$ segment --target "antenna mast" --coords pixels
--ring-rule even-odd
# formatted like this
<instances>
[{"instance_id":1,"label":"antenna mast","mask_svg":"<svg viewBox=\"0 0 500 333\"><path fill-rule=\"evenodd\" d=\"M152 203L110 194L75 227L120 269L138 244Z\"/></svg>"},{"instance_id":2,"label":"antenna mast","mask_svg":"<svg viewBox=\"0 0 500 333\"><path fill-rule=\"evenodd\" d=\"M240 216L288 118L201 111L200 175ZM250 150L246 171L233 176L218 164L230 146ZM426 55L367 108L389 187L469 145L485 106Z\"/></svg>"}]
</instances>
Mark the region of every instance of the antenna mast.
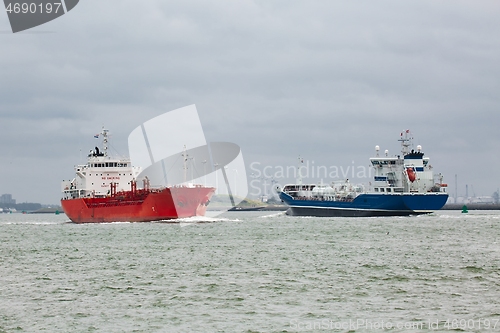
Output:
<instances>
[{"instance_id":1,"label":"antenna mast","mask_svg":"<svg viewBox=\"0 0 500 333\"><path fill-rule=\"evenodd\" d=\"M103 136L103 152L105 157L107 157L108 143L108 134L109 130L105 129L103 125L101 133Z\"/></svg>"},{"instance_id":2,"label":"antenna mast","mask_svg":"<svg viewBox=\"0 0 500 333\"><path fill-rule=\"evenodd\" d=\"M403 155L404 156L408 154L409 152L409 148L411 144L411 139L413 138L408 136L412 134L410 134L410 130L406 130L406 131L401 133L401 137L398 141L402 142L401 143L402 148L401 151Z\"/></svg>"},{"instance_id":3,"label":"antenna mast","mask_svg":"<svg viewBox=\"0 0 500 333\"><path fill-rule=\"evenodd\" d=\"M301 170L303 162L303 157L302 159L299 155L298 162L298 170L297 181L298 185L302 186L302 177Z\"/></svg>"},{"instance_id":4,"label":"antenna mast","mask_svg":"<svg viewBox=\"0 0 500 333\"><path fill-rule=\"evenodd\" d=\"M187 160L186 145L184 145L184 148L182 156L183 156L183 161L184 177L184 183L186 182L187 178Z\"/></svg>"}]
</instances>

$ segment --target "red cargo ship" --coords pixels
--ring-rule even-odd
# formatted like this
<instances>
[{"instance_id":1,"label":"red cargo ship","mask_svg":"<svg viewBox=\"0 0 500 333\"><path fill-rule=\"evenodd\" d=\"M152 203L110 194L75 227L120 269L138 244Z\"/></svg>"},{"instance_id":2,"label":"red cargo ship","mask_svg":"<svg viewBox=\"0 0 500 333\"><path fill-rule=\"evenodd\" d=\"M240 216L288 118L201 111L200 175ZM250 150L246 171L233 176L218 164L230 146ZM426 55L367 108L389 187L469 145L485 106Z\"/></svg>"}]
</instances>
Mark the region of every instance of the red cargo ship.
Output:
<instances>
[{"instance_id":1,"label":"red cargo ship","mask_svg":"<svg viewBox=\"0 0 500 333\"><path fill-rule=\"evenodd\" d=\"M75 166L76 176L72 181L63 181L62 185L63 197L61 201L62 208L71 221L75 223L95 223L125 221L132 222L145 222L181 218L204 215L208 204L216 188L190 184L151 188L147 177L142 180L143 188L138 190L136 180L142 169L136 167L132 167L129 159L111 158L107 155L108 130L103 129L101 133L103 137L103 153L96 147L88 156L87 164Z\"/></svg>"}]
</instances>

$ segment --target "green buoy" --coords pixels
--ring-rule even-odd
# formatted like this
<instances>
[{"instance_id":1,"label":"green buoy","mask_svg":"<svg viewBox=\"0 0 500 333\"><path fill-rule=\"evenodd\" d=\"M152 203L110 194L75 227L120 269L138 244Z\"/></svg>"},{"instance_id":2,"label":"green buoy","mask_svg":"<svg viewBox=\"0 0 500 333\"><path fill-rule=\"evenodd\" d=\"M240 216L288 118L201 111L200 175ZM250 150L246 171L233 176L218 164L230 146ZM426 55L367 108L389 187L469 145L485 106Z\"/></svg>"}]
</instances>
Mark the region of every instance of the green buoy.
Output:
<instances>
[{"instance_id":1,"label":"green buoy","mask_svg":"<svg viewBox=\"0 0 500 333\"><path fill-rule=\"evenodd\" d=\"M467 206L465 205L463 205L462 209L462 213L468 213Z\"/></svg>"},{"instance_id":2,"label":"green buoy","mask_svg":"<svg viewBox=\"0 0 500 333\"><path fill-rule=\"evenodd\" d=\"M56 210L55 213L55 215L59 215L60 214L59 210Z\"/></svg>"}]
</instances>

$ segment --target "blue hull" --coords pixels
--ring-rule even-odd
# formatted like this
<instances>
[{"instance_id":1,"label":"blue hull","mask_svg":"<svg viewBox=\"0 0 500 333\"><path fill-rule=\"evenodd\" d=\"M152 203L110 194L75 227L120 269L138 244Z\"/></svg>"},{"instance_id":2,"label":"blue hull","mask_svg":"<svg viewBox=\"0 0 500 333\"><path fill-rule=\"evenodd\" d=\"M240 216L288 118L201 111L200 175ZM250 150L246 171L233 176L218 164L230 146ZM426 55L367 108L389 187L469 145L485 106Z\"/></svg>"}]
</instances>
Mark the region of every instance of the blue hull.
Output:
<instances>
[{"instance_id":1,"label":"blue hull","mask_svg":"<svg viewBox=\"0 0 500 333\"><path fill-rule=\"evenodd\" d=\"M296 200L286 193L280 192L280 197L290 208L287 213L290 215L301 216L319 216L323 217L340 216L347 216L351 217L364 216L403 216L423 214L427 214L442 208L448 199L448 194L444 193L419 193L389 194L361 194L352 201L348 202L338 201L302 200Z\"/></svg>"}]
</instances>

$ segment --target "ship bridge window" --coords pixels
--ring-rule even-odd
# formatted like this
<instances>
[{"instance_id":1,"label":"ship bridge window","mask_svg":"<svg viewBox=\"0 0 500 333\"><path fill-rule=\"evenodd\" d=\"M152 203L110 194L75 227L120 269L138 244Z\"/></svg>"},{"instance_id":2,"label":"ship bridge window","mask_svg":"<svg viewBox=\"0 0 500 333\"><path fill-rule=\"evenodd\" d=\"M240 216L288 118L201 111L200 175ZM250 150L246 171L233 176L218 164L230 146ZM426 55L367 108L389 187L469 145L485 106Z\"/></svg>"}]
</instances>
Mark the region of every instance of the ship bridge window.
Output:
<instances>
[{"instance_id":1,"label":"ship bridge window","mask_svg":"<svg viewBox=\"0 0 500 333\"><path fill-rule=\"evenodd\" d=\"M384 192L384 188L380 188L380 192Z\"/></svg>"},{"instance_id":2,"label":"ship bridge window","mask_svg":"<svg viewBox=\"0 0 500 333\"><path fill-rule=\"evenodd\" d=\"M389 161L390 164L395 165L396 163L396 161Z\"/></svg>"},{"instance_id":3,"label":"ship bridge window","mask_svg":"<svg viewBox=\"0 0 500 333\"><path fill-rule=\"evenodd\" d=\"M379 163L379 161L372 161L373 166L374 165L378 165Z\"/></svg>"},{"instance_id":4,"label":"ship bridge window","mask_svg":"<svg viewBox=\"0 0 500 333\"><path fill-rule=\"evenodd\" d=\"M379 192L379 188L374 188L375 192Z\"/></svg>"}]
</instances>

